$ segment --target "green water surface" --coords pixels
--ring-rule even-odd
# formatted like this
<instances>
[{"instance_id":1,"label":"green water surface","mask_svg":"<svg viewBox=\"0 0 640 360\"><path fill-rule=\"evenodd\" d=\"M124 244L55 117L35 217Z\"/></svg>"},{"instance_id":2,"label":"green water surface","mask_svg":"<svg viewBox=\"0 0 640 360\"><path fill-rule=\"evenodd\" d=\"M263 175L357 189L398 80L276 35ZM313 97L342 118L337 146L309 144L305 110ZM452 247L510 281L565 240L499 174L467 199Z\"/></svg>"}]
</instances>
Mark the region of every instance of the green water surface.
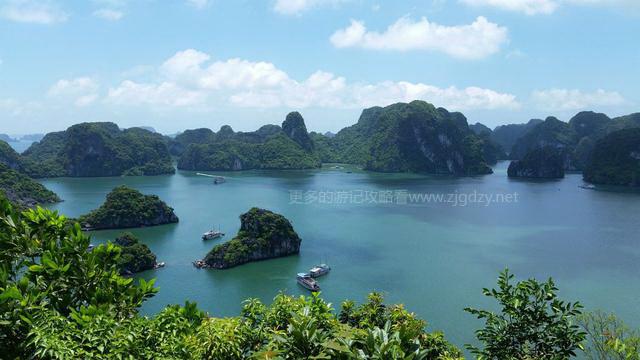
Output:
<instances>
[{"instance_id":1,"label":"green water surface","mask_svg":"<svg viewBox=\"0 0 640 360\"><path fill-rule=\"evenodd\" d=\"M481 288L493 286L499 271L508 266L519 277L555 278L564 299L581 301L590 309L603 309L615 312L633 325L640 325L640 193L584 190L580 174L571 174L559 181L531 182L509 180L506 175L506 163L500 163L492 175L467 178L447 178L405 174L379 174L328 166L320 170L224 173L229 177L224 185L214 185L211 178L180 171L175 176L111 178L61 178L42 181L45 185L59 194L65 201L52 207L69 216L78 216L100 205L109 191L117 185L126 184L148 194L157 194L173 208L180 219L179 224L132 230L168 265L162 269L138 274L145 278L156 278L160 293L145 304L143 312L152 314L168 304L196 301L201 308L217 316L237 315L243 299L257 297L268 302L280 291L292 294L306 294L295 282L295 274L321 262L328 262L334 271L319 280L325 297L337 307L342 299L362 300L372 290L384 292L389 302L400 302L429 322L431 329L443 330L449 339L460 346L473 340L473 330L480 324L462 310L468 306L485 306L492 304L481 295ZM228 270L197 270L191 261L202 258L214 245L230 239L240 226L238 216L253 206L264 207L288 217L303 240L300 255L249 264ZM443 201L404 204L402 194L443 194L456 197L484 194L517 194L517 201L487 204L469 203L465 206ZM223 240L201 241L201 234L213 227L227 233ZM120 231L92 232L94 244L113 239ZM385 201L372 202L372 195ZM365 202L360 196L365 193L370 198Z\"/></svg>"}]
</instances>

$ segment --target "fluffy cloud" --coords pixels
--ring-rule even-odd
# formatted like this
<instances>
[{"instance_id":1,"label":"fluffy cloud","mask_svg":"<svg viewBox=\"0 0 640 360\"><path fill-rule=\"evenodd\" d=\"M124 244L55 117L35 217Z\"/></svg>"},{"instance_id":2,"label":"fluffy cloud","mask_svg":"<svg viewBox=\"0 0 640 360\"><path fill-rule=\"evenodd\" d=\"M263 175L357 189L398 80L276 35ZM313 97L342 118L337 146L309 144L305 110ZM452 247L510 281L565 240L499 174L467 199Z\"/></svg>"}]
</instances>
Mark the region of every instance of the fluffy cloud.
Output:
<instances>
[{"instance_id":1,"label":"fluffy cloud","mask_svg":"<svg viewBox=\"0 0 640 360\"><path fill-rule=\"evenodd\" d=\"M611 6L632 8L633 7L640 9L640 1L636 0L458 0L461 2L473 6L477 6L494 7L503 10L521 12L528 15L543 14L548 14L552 13L560 6L564 4L571 5L583 5L606 6Z\"/></svg>"},{"instance_id":2,"label":"fluffy cloud","mask_svg":"<svg viewBox=\"0 0 640 360\"><path fill-rule=\"evenodd\" d=\"M122 11L105 8L104 8L94 11L93 15L102 19L110 21L117 21L121 19L124 15Z\"/></svg>"},{"instance_id":3,"label":"fluffy cloud","mask_svg":"<svg viewBox=\"0 0 640 360\"><path fill-rule=\"evenodd\" d=\"M81 107L87 106L95 102L98 98L98 91L99 87L97 83L94 79L87 77L78 77L80 78L68 79L61 79L51 86L48 92L48 96L60 100L71 100L76 106Z\"/></svg>"},{"instance_id":4,"label":"fluffy cloud","mask_svg":"<svg viewBox=\"0 0 640 360\"><path fill-rule=\"evenodd\" d=\"M429 50L442 52L451 56L464 59L477 59L486 57L499 51L501 46L507 41L507 29L489 21L483 17L479 17L472 23L467 25L451 26L440 25L429 21L423 17L419 22L403 16L383 32L368 31L362 21L351 20L351 25L334 33L330 38L331 43L336 47L341 48L356 47L377 50L398 50L402 51L415 50Z\"/></svg>"},{"instance_id":5,"label":"fluffy cloud","mask_svg":"<svg viewBox=\"0 0 640 360\"><path fill-rule=\"evenodd\" d=\"M139 83L128 80L109 90L108 99L113 103L131 105L151 105L161 107L206 107L229 104L234 106L256 108L290 107L301 108L313 107L328 108L358 108L421 99L456 110L475 109L513 109L519 106L514 95L501 93L493 90L476 87L459 88L453 87L442 88L422 83L388 81L374 84L350 83L344 78L327 72L318 71L301 81L293 79L285 72L268 62L256 62L240 59L231 59L220 61L211 61L210 55L190 49L177 53L162 64L158 71L160 77L156 83Z\"/></svg>"},{"instance_id":6,"label":"fluffy cloud","mask_svg":"<svg viewBox=\"0 0 640 360\"><path fill-rule=\"evenodd\" d=\"M585 92L575 89L546 89L532 92L532 100L539 108L552 111L575 110L582 110L594 107L613 106L621 105L626 102L622 95L617 92L607 91L600 89L593 92Z\"/></svg>"},{"instance_id":7,"label":"fluffy cloud","mask_svg":"<svg viewBox=\"0 0 640 360\"><path fill-rule=\"evenodd\" d=\"M348 0L276 0L273 9L277 12L281 14L288 15L297 15L312 8L327 5L335 5Z\"/></svg>"},{"instance_id":8,"label":"fluffy cloud","mask_svg":"<svg viewBox=\"0 0 640 360\"><path fill-rule=\"evenodd\" d=\"M7 0L0 8L0 17L16 22L42 24L52 24L66 21L68 19L68 15L51 1L41 0Z\"/></svg>"}]
</instances>

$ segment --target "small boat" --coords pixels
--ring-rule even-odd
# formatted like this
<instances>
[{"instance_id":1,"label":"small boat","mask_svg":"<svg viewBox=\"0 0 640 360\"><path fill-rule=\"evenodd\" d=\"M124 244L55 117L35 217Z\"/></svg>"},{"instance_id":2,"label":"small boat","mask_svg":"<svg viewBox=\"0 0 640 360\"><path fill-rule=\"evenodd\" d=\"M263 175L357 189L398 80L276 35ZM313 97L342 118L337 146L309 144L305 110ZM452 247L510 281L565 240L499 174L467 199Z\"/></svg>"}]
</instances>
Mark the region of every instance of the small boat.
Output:
<instances>
[{"instance_id":1,"label":"small boat","mask_svg":"<svg viewBox=\"0 0 640 360\"><path fill-rule=\"evenodd\" d=\"M592 190L596 189L596 186L592 184L588 184L584 185L580 185L579 187L585 189Z\"/></svg>"},{"instance_id":2,"label":"small boat","mask_svg":"<svg viewBox=\"0 0 640 360\"><path fill-rule=\"evenodd\" d=\"M155 269L163 268L165 266L165 262L158 262L160 263L156 263L154 266L154 270Z\"/></svg>"},{"instance_id":3,"label":"small boat","mask_svg":"<svg viewBox=\"0 0 640 360\"><path fill-rule=\"evenodd\" d=\"M313 292L317 292L320 291L320 287L317 282L313 279L309 273L298 273L296 277L297 282L302 286L307 289Z\"/></svg>"},{"instance_id":4,"label":"small boat","mask_svg":"<svg viewBox=\"0 0 640 360\"><path fill-rule=\"evenodd\" d=\"M225 234L220 231L216 230L212 230L205 232L202 236L202 240L216 239L219 238L223 237Z\"/></svg>"},{"instance_id":5,"label":"small boat","mask_svg":"<svg viewBox=\"0 0 640 360\"><path fill-rule=\"evenodd\" d=\"M221 184L226 182L226 178L222 176L216 175L207 174L201 173L196 173L196 175L201 176L209 177L214 179L214 184Z\"/></svg>"},{"instance_id":6,"label":"small boat","mask_svg":"<svg viewBox=\"0 0 640 360\"><path fill-rule=\"evenodd\" d=\"M309 270L309 274L311 277L316 278L325 275L329 273L331 269L327 264L321 264L317 266L316 266Z\"/></svg>"}]
</instances>

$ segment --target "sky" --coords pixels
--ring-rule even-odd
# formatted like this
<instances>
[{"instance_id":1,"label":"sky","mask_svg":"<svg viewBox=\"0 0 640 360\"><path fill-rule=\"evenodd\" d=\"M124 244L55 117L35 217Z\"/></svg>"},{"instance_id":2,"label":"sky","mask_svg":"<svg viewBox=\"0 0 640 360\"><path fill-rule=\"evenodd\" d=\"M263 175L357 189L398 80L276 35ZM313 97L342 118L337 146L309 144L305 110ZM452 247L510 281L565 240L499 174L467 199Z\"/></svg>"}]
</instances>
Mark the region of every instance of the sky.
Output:
<instances>
[{"instance_id":1,"label":"sky","mask_svg":"<svg viewBox=\"0 0 640 360\"><path fill-rule=\"evenodd\" d=\"M615 116L640 111L640 0L177 0L0 0L0 133L19 134L56 131L84 121L114 121L122 127L149 126L168 134L191 128L207 127L216 130L225 123L240 131L252 131L265 124L280 124L289 111L300 111L310 131L334 131L355 123L364 108L420 99L466 115L470 123L481 122L491 127L553 115L565 121L581 110L593 110Z\"/></svg>"}]
</instances>

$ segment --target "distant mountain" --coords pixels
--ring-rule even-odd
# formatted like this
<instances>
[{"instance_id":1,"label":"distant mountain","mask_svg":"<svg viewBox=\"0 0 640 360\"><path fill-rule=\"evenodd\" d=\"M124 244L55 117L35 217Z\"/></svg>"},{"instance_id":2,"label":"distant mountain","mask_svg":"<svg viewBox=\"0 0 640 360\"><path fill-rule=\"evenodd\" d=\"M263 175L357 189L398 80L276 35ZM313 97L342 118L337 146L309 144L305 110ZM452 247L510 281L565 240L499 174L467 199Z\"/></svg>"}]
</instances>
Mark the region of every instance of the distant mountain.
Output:
<instances>
[{"instance_id":1,"label":"distant mountain","mask_svg":"<svg viewBox=\"0 0 640 360\"><path fill-rule=\"evenodd\" d=\"M511 178L527 178L548 179L563 178L565 174L563 149L559 149L553 146L544 146L546 147L537 148L529 152L520 160L515 160L511 162L508 168L508 176Z\"/></svg>"},{"instance_id":2,"label":"distant mountain","mask_svg":"<svg viewBox=\"0 0 640 360\"><path fill-rule=\"evenodd\" d=\"M22 135L20 138L20 140L25 141L39 141L43 139L45 135L43 134L39 134L39 133L37 134L30 134Z\"/></svg>"},{"instance_id":3,"label":"distant mountain","mask_svg":"<svg viewBox=\"0 0 640 360\"><path fill-rule=\"evenodd\" d=\"M0 134L0 140L8 143L17 141L17 139L13 138L10 136L6 134Z\"/></svg>"},{"instance_id":4,"label":"distant mountain","mask_svg":"<svg viewBox=\"0 0 640 360\"><path fill-rule=\"evenodd\" d=\"M565 149L567 156L572 152L577 142L578 135L568 123L561 121L554 117L548 117L543 123L539 124L529 131L516 141L512 148L510 156L515 159L523 159L527 153L535 149L549 146L560 149ZM568 163L566 167L570 167Z\"/></svg>"},{"instance_id":5,"label":"distant mountain","mask_svg":"<svg viewBox=\"0 0 640 360\"><path fill-rule=\"evenodd\" d=\"M618 130L635 128L640 127L640 114L633 114L612 119L605 114L588 111L583 111L571 118L567 124L553 117L549 117L542 123L529 130L517 140L512 149L511 158L516 159L522 159L530 152L543 147L550 146L563 150L565 169L571 171L582 170L587 166L597 141Z\"/></svg>"},{"instance_id":6,"label":"distant mountain","mask_svg":"<svg viewBox=\"0 0 640 360\"><path fill-rule=\"evenodd\" d=\"M323 135L329 138L331 138L335 137L336 134L332 132L328 131L323 134Z\"/></svg>"},{"instance_id":7,"label":"distant mountain","mask_svg":"<svg viewBox=\"0 0 640 360\"><path fill-rule=\"evenodd\" d=\"M543 120L537 119L531 119L528 123L520 124L514 124L502 125L495 128L491 134L491 139L502 147L506 153L510 155L513 146L517 140L537 125L543 122Z\"/></svg>"},{"instance_id":8,"label":"distant mountain","mask_svg":"<svg viewBox=\"0 0 640 360\"><path fill-rule=\"evenodd\" d=\"M614 131L596 142L591 156L583 174L584 180L595 184L618 185L625 186L640 187L640 127L637 128L625 129Z\"/></svg>"},{"instance_id":9,"label":"distant mountain","mask_svg":"<svg viewBox=\"0 0 640 360\"><path fill-rule=\"evenodd\" d=\"M470 125L469 124L469 129L470 129L477 135L481 135L487 133L487 134L491 134L492 132L492 130L483 124L478 122L477 123Z\"/></svg>"},{"instance_id":10,"label":"distant mountain","mask_svg":"<svg viewBox=\"0 0 640 360\"><path fill-rule=\"evenodd\" d=\"M329 155L322 155L334 162L342 162L362 165L365 169L383 172L417 172L437 174L463 175L486 174L492 172L484 155L485 140L475 135L469 128L465 117L460 113L452 113L443 108L436 108L432 105L423 101L414 101L410 103L399 103L384 107L375 107L364 110L357 124L342 130L333 138L315 136L317 148Z\"/></svg>"},{"instance_id":11,"label":"distant mountain","mask_svg":"<svg viewBox=\"0 0 640 360\"><path fill-rule=\"evenodd\" d=\"M140 128L134 128L122 130L114 123L82 123L70 127L65 131L47 134L40 142L35 143L23 153L25 172L34 177L57 177L62 176L81 177L135 175L149 175L170 174L175 171L173 167L166 140L163 136Z\"/></svg>"},{"instance_id":12,"label":"distant mountain","mask_svg":"<svg viewBox=\"0 0 640 360\"><path fill-rule=\"evenodd\" d=\"M157 133L157 132L154 127L148 126L138 126L137 128L143 129L153 133Z\"/></svg>"},{"instance_id":13,"label":"distant mountain","mask_svg":"<svg viewBox=\"0 0 640 360\"><path fill-rule=\"evenodd\" d=\"M189 130L177 136L171 144L172 153L180 155L178 162L178 168L184 170L228 170L271 169L301 169L316 168L321 166L321 161L314 149L314 144L307 130L302 117L298 112L289 113L281 127L276 125L266 125L253 132L235 132L229 125L224 126L216 133L208 129Z\"/></svg>"}]
</instances>

